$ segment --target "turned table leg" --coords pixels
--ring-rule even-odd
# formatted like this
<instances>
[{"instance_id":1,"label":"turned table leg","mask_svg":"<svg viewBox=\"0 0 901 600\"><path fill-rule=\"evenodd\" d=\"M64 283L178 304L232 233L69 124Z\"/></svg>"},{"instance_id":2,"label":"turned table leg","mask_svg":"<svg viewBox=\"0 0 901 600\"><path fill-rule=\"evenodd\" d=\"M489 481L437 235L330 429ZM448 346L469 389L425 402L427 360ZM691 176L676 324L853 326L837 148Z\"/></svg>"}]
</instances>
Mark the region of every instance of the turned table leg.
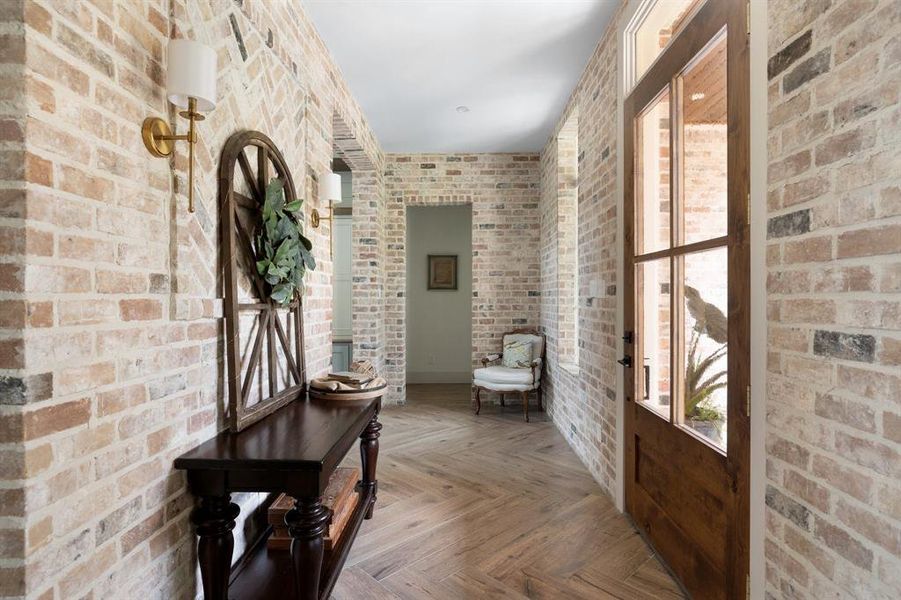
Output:
<instances>
[{"instance_id":1,"label":"turned table leg","mask_svg":"<svg viewBox=\"0 0 901 600\"><path fill-rule=\"evenodd\" d=\"M360 445L362 469L361 494L365 494L368 489L372 489L371 500L365 515L366 520L372 518L377 492L376 466L378 457L380 432L382 425L378 421L376 412L360 437L361 441Z\"/></svg>"},{"instance_id":2,"label":"turned table leg","mask_svg":"<svg viewBox=\"0 0 901 600\"><path fill-rule=\"evenodd\" d=\"M201 504L191 513L191 522L195 525L199 540L197 549L204 595L205 600L228 600L228 586L234 541L232 531L235 525L235 520L240 510L236 504L230 502L230 495L201 497Z\"/></svg>"},{"instance_id":3,"label":"turned table leg","mask_svg":"<svg viewBox=\"0 0 901 600\"><path fill-rule=\"evenodd\" d=\"M320 497L296 499L294 508L286 514L285 521L292 538L290 550L294 571L295 583L298 600L318 600L319 596L320 579L324 553L323 537L327 530L331 513L322 505Z\"/></svg>"}]
</instances>

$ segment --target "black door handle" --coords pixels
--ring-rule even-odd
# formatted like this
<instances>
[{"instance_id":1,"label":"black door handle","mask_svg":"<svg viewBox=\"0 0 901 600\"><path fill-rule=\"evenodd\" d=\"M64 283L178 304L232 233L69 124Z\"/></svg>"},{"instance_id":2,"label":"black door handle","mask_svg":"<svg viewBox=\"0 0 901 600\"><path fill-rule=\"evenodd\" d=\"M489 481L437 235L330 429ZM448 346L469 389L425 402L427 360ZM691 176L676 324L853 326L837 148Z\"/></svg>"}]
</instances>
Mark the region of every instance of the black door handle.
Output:
<instances>
[{"instance_id":1,"label":"black door handle","mask_svg":"<svg viewBox=\"0 0 901 600\"><path fill-rule=\"evenodd\" d=\"M626 355L621 359L617 361L617 362L627 368L631 368L632 366L632 357L628 355Z\"/></svg>"}]
</instances>

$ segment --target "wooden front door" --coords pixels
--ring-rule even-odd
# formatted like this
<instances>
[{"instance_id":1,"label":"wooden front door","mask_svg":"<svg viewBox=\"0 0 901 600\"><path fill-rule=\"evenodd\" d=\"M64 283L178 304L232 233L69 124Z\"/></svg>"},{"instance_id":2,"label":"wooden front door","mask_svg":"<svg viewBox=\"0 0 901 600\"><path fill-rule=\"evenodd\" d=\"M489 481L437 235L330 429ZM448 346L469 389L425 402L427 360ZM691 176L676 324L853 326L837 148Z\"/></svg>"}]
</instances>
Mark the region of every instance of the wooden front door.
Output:
<instances>
[{"instance_id":1,"label":"wooden front door","mask_svg":"<svg viewBox=\"0 0 901 600\"><path fill-rule=\"evenodd\" d=\"M748 37L744 0L709 0L692 15L625 99L625 281L626 499L627 512L694 598L745 598L748 566L749 407L749 312L748 211L749 96Z\"/></svg>"}]
</instances>

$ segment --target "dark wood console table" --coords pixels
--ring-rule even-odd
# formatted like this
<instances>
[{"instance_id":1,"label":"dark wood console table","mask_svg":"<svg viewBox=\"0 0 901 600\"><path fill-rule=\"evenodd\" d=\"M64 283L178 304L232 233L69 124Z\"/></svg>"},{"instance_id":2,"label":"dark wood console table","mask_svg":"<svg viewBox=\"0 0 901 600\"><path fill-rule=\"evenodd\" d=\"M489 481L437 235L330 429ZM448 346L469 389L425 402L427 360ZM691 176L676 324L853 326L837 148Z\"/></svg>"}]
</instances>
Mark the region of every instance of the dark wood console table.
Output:
<instances>
[{"instance_id":1,"label":"dark wood console table","mask_svg":"<svg viewBox=\"0 0 901 600\"><path fill-rule=\"evenodd\" d=\"M200 498L200 505L192 511L191 519L199 536L198 554L205 600L227 600L233 547L232 531L240 508L230 498L232 492L285 492L296 499L295 506L286 516L286 523L293 538L290 554L297 600L324 600L328 598L363 519L372 517L377 491L376 469L381 425L377 420L381 399L359 401L325 402L318 400L294 401L239 433L224 432L175 459L175 468L186 470L190 492ZM325 560L322 538L330 519L329 511L321 505L321 497L333 472L359 437L363 476L359 483L360 499L341 540Z\"/></svg>"}]
</instances>

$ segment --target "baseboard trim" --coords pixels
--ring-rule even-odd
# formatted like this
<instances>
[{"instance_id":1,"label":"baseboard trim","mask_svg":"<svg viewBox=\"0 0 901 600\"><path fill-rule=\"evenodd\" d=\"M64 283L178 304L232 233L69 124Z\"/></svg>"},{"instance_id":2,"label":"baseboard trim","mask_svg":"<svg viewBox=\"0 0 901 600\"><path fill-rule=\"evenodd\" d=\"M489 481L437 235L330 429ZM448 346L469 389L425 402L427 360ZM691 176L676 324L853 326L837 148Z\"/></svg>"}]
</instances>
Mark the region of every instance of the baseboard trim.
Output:
<instances>
[{"instance_id":1,"label":"baseboard trim","mask_svg":"<svg viewBox=\"0 0 901 600\"><path fill-rule=\"evenodd\" d=\"M406 384L450 384L471 383L472 379L472 375L471 371L459 372L406 372Z\"/></svg>"}]
</instances>

